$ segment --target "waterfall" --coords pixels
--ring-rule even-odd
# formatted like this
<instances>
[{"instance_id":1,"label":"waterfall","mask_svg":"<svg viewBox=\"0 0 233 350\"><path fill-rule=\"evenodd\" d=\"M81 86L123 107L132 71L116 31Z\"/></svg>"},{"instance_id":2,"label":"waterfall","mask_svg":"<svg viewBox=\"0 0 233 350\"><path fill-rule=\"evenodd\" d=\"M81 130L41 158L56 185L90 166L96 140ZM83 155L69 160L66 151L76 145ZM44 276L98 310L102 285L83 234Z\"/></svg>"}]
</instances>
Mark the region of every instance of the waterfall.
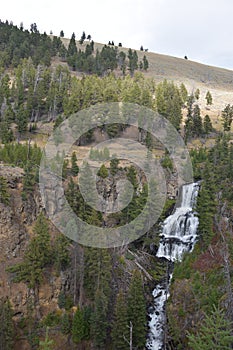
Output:
<instances>
[{"instance_id":1,"label":"waterfall","mask_svg":"<svg viewBox=\"0 0 233 350\"><path fill-rule=\"evenodd\" d=\"M179 206L178 206L173 214L166 218L162 226L162 232L160 235L161 238L158 250L156 255L160 258L166 258L169 262L181 261L184 253L187 252L191 252L194 246L197 236L198 219L193 211L193 209L198 194L199 186L198 182L182 186L181 201ZM166 322L165 307L166 302L169 295L168 292L168 288L173 274L167 272L167 280L163 283L158 284L152 293L154 300L154 304L150 311L149 333L146 346L148 350L164 350L164 327Z\"/></svg>"}]
</instances>

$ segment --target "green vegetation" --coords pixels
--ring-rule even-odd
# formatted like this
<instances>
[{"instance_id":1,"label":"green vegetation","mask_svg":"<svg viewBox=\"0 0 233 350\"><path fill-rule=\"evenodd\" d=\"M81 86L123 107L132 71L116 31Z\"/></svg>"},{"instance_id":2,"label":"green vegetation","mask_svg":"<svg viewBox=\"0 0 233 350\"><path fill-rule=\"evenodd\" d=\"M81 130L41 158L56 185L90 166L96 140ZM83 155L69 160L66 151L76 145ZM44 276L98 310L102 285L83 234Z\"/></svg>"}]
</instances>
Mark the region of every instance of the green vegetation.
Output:
<instances>
[{"instance_id":1,"label":"green vegetation","mask_svg":"<svg viewBox=\"0 0 233 350\"><path fill-rule=\"evenodd\" d=\"M108 171L105 165L103 164L102 164L97 174L99 176L103 178L103 179L108 177Z\"/></svg>"},{"instance_id":2,"label":"green vegetation","mask_svg":"<svg viewBox=\"0 0 233 350\"><path fill-rule=\"evenodd\" d=\"M39 287L43 279L43 272L46 266L52 262L52 258L51 251L49 230L47 221L41 213L35 224L34 231L35 236L31 240L29 244L25 253L23 262L13 266L7 270L15 274L14 281L17 282L23 281L28 284L30 288L34 288Z\"/></svg>"},{"instance_id":3,"label":"green vegetation","mask_svg":"<svg viewBox=\"0 0 233 350\"><path fill-rule=\"evenodd\" d=\"M156 99L157 109L160 114L166 118L167 118L179 131L182 118L182 114L181 109L183 105L183 100L181 96L181 93L179 89L173 82L169 82L165 80L165 81L157 85L156 92Z\"/></svg>"},{"instance_id":4,"label":"green vegetation","mask_svg":"<svg viewBox=\"0 0 233 350\"><path fill-rule=\"evenodd\" d=\"M77 309L77 310L74 315L72 327L72 338L75 343L80 343L82 340L89 339L90 333L90 313L87 308L83 309Z\"/></svg>"},{"instance_id":5,"label":"green vegetation","mask_svg":"<svg viewBox=\"0 0 233 350\"><path fill-rule=\"evenodd\" d=\"M201 148L197 150L192 150L191 154L196 178L201 179L201 187L198 195L196 208L199 219L199 225L198 229L199 239L192 254L187 254L181 263L175 265L173 278L175 282L171 294L171 300L176 303L176 307L168 306L168 313L170 330L177 347L181 349L211 349L215 348L228 349L232 343L232 337L229 330L231 317L229 306L231 302L231 273L233 257L232 242L232 231L229 232L229 226L225 224L225 215L222 211L224 207L225 213L230 213L233 201L232 188L230 184L232 180L233 152L232 145L229 141L229 135L223 134L217 138L215 144L211 149ZM227 306L222 310L215 308L213 311L213 305L222 305L224 299ZM189 335L178 333L182 326ZM198 322L202 314L205 316L204 321ZM195 320L193 325L188 321L190 317ZM173 289L180 292L174 296Z\"/></svg>"},{"instance_id":6,"label":"green vegetation","mask_svg":"<svg viewBox=\"0 0 233 350\"><path fill-rule=\"evenodd\" d=\"M9 204L10 196L8 189L7 183L5 178L1 176L0 177L0 202L6 205L8 205Z\"/></svg>"},{"instance_id":7,"label":"green vegetation","mask_svg":"<svg viewBox=\"0 0 233 350\"><path fill-rule=\"evenodd\" d=\"M145 313L146 308L145 299L140 272L135 271L132 277L127 300L128 312L128 321L132 323L133 331L132 338L133 336L133 346L139 349L144 349L145 344L146 332L146 311Z\"/></svg>"},{"instance_id":8,"label":"green vegetation","mask_svg":"<svg viewBox=\"0 0 233 350\"><path fill-rule=\"evenodd\" d=\"M188 111L187 112L187 116L185 122L185 139L186 141L192 138L197 137L201 137L205 132L206 136L211 130L212 132L212 125L207 116L205 119L205 125L203 128L203 122L202 120L201 113L199 105L195 103L195 105L194 106L195 98L197 98L192 95L188 97L187 107Z\"/></svg>"},{"instance_id":9,"label":"green vegetation","mask_svg":"<svg viewBox=\"0 0 233 350\"><path fill-rule=\"evenodd\" d=\"M222 112L222 120L223 130L226 131L230 131L231 126L233 118L233 105L232 107L229 103L224 109Z\"/></svg>"},{"instance_id":10,"label":"green vegetation","mask_svg":"<svg viewBox=\"0 0 233 350\"><path fill-rule=\"evenodd\" d=\"M233 337L231 333L232 325L230 321L225 318L224 311L214 307L214 308L210 315L205 314L204 322L201 324L199 332L196 334L189 334L188 337L189 341L189 345L192 350L200 350L204 349L208 350L217 349L226 350L231 348L233 343Z\"/></svg>"},{"instance_id":11,"label":"green vegetation","mask_svg":"<svg viewBox=\"0 0 233 350\"><path fill-rule=\"evenodd\" d=\"M71 173L73 176L77 176L79 172L79 168L77 164L77 157L75 152L72 153L71 162Z\"/></svg>"},{"instance_id":12,"label":"green vegetation","mask_svg":"<svg viewBox=\"0 0 233 350\"><path fill-rule=\"evenodd\" d=\"M206 104L208 105L212 105L213 101L212 96L210 92L211 91L207 91L205 98L206 100Z\"/></svg>"},{"instance_id":13,"label":"green vegetation","mask_svg":"<svg viewBox=\"0 0 233 350\"><path fill-rule=\"evenodd\" d=\"M117 296L116 304L115 307L114 320L112 332L112 336L114 348L117 350L128 350L129 332L129 326L128 322L127 309L125 297L122 291L120 291Z\"/></svg>"},{"instance_id":14,"label":"green vegetation","mask_svg":"<svg viewBox=\"0 0 233 350\"><path fill-rule=\"evenodd\" d=\"M7 350L11 350L13 349L14 339L14 329L13 316L13 312L12 307L9 300L7 299L1 299L0 302L0 345L1 349Z\"/></svg>"},{"instance_id":15,"label":"green vegetation","mask_svg":"<svg viewBox=\"0 0 233 350\"><path fill-rule=\"evenodd\" d=\"M209 133L213 131L213 128L211 120L209 116L210 115L205 115L203 124L203 128L204 134L208 135Z\"/></svg>"},{"instance_id":16,"label":"green vegetation","mask_svg":"<svg viewBox=\"0 0 233 350\"><path fill-rule=\"evenodd\" d=\"M46 334L45 339L44 341L40 341L39 344L39 349L42 350L52 350L52 347L54 343L54 341L49 339L49 329L47 326L46 330Z\"/></svg>"},{"instance_id":17,"label":"green vegetation","mask_svg":"<svg viewBox=\"0 0 233 350\"><path fill-rule=\"evenodd\" d=\"M127 350L132 339L133 349L144 349L147 329L147 302L151 287L144 269L157 281L165 276L166 264L158 261L152 256L151 248L157 249L159 225L154 225L143 237L130 244L112 249L100 249L80 246L54 230L42 213L33 223L27 221L27 208L32 205L37 188L38 174L42 151L36 144L43 144L51 130L55 130L57 145L62 139L61 132L56 128L67 118L73 114L102 102L120 102L133 103L150 108L169 120L188 143L196 180L201 180L196 209L199 220L198 241L192 254L186 255L183 262L174 266L174 281L171 287L171 303L168 307L168 338L170 348L199 350L206 349L229 349L232 345L231 323L232 315L232 278L233 256L232 232L233 178L233 150L231 131L233 108L229 103L222 111L222 133L214 129L211 120L212 111L204 116L200 108L201 90L197 89L190 94L184 84L178 86L173 82L165 80L157 84L143 72L150 71L149 63L145 54L139 62L137 51L131 49L123 52L111 42L98 51L92 38L84 32L80 36L78 48L74 32L66 49L61 39L65 36L62 30L59 37L40 34L35 23L31 25L30 31L0 21L0 161L5 165L17 166L24 169L23 179L17 188L9 189L9 181L0 175L0 202L7 206L14 204L13 191L19 191L23 198L22 207L23 218L19 225L32 226L34 231L29 236L22 256L7 270L15 283L22 282L33 292L34 299L28 296L25 317L12 321L13 311L8 299L0 300L0 348L10 350L23 334L33 349L52 349L56 338L50 339L48 333L51 326L53 334L67 338L64 347ZM78 165L76 152L66 156L63 168L63 182L67 200L75 213L91 226L110 227L125 225L139 215L144 208L148 197L148 184L136 166L120 167L120 160L110 154L109 149L94 148L97 134L111 139L121 137L128 127L127 120L122 120L122 124L105 124L89 131L78 139L76 144L93 146L90 151L90 164L86 163L82 173ZM81 183L87 190L87 197L91 202L94 191L91 182L92 167L96 160L103 162L98 171L97 190L107 196L109 192L109 181L115 186L116 181L124 177L133 185L125 190L126 201L132 194L132 200L122 211L109 215L96 210L86 203L79 188ZM175 175L175 166L167 151L157 146L156 140L139 125L138 140L154 152L154 147L161 152L160 161L167 177ZM57 294L57 310L49 310L40 321L39 297L42 285L62 282ZM163 220L175 205L175 200L168 199L159 220ZM205 95L207 109L211 109L213 99L209 90ZM155 159L148 154L148 166ZM72 223L67 219L66 225L73 231ZM157 187L154 181L151 192L156 193ZM81 72L78 79L72 71ZM51 167L55 168L58 155ZM56 58L56 65L49 64ZM222 309L212 307L219 304Z\"/></svg>"},{"instance_id":18,"label":"green vegetation","mask_svg":"<svg viewBox=\"0 0 233 350\"><path fill-rule=\"evenodd\" d=\"M18 166L24 168L27 164L27 162L30 162L34 167L39 165L41 160L42 152L41 154L41 149L35 144L34 146L30 146L30 144L14 143L7 143L1 148L0 146L0 161L14 166Z\"/></svg>"},{"instance_id":19,"label":"green vegetation","mask_svg":"<svg viewBox=\"0 0 233 350\"><path fill-rule=\"evenodd\" d=\"M105 147L103 150L100 150L91 148L90 153L90 159L93 160L108 160L110 156L109 149Z\"/></svg>"}]
</instances>

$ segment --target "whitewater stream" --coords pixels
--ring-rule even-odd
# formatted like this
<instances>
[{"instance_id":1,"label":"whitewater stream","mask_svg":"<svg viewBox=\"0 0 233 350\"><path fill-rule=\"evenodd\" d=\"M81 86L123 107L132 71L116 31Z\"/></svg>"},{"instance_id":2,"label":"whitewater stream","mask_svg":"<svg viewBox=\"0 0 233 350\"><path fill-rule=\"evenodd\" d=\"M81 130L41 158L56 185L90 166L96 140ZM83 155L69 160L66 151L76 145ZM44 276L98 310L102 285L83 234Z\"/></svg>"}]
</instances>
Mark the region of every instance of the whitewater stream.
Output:
<instances>
[{"instance_id":1,"label":"whitewater stream","mask_svg":"<svg viewBox=\"0 0 233 350\"><path fill-rule=\"evenodd\" d=\"M165 219L163 223L160 244L156 256L160 258L166 258L170 264L176 261L181 261L184 253L192 251L197 237L198 219L193 210L198 193L199 187L198 183L183 185L182 189L180 205L176 209L174 213ZM172 278L172 274L168 268L166 281L161 283L156 286L152 293L154 300L153 307L150 308L149 332L146 347L149 350L164 350L164 341L166 320L165 307L167 299L169 296L169 286Z\"/></svg>"}]
</instances>

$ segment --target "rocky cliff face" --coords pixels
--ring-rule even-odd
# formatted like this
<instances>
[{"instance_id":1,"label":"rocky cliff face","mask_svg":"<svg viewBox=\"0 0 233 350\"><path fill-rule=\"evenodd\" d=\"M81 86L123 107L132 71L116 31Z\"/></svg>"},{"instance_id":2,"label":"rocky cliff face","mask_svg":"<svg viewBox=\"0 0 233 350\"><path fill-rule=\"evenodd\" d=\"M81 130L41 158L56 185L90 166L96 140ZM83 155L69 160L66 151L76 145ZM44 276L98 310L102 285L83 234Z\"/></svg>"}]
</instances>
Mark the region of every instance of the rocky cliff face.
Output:
<instances>
[{"instance_id":1,"label":"rocky cliff face","mask_svg":"<svg viewBox=\"0 0 233 350\"><path fill-rule=\"evenodd\" d=\"M47 268L41 285L38 291L32 290L24 283L13 283L14 275L6 271L7 268L16 264L22 262L26 247L30 239L33 235L33 225L39 213L44 210L38 186L35 186L34 192L28 194L25 200L22 199L23 181L24 171L20 168L0 165L0 175L6 178L10 195L10 200L9 205L0 203L0 279L0 298L9 298L12 305L14 314L14 319L18 324L24 317L28 317L28 308L31 303L33 306L33 316L37 319L41 319L49 313L59 310L58 301L60 292L68 293L75 296L77 292L76 301L86 296L79 295L82 288L80 287L78 292L75 284L74 271L71 269L57 273L53 267ZM109 210L117 209L118 194L122 189L119 181L126 177L119 172L117 176L106 179L99 178L97 185L97 190L105 199ZM176 174L168 174L168 197L176 197ZM13 349L28 350L32 348L23 335L20 338L21 330L18 330L18 335L20 339ZM146 180L144 173L138 173L139 192ZM72 249L71 256L78 268L82 265L79 260L80 254L75 255ZM51 231L52 240L57 234L56 229L51 225ZM60 209L52 202L52 211L55 212ZM53 196L57 198L61 197L60 192ZM114 222L107 222L108 225L117 224Z\"/></svg>"},{"instance_id":2,"label":"rocky cliff face","mask_svg":"<svg viewBox=\"0 0 233 350\"><path fill-rule=\"evenodd\" d=\"M33 291L27 288L26 284L22 283L14 283L12 280L12 274L6 273L6 268L22 261L26 246L32 233L32 225L42 208L41 200L38 188L31 194L30 194L26 200L22 200L21 192L22 188L23 171L21 168L0 166L0 175L6 178L10 194L10 201L9 205L0 204L0 257L0 297L9 297L13 307L15 319L19 319L20 317L24 316L27 311L27 299L33 300L35 296ZM51 273L40 290L39 295L39 307L41 315L57 306L57 300L61 285L61 278L55 276Z\"/></svg>"}]
</instances>

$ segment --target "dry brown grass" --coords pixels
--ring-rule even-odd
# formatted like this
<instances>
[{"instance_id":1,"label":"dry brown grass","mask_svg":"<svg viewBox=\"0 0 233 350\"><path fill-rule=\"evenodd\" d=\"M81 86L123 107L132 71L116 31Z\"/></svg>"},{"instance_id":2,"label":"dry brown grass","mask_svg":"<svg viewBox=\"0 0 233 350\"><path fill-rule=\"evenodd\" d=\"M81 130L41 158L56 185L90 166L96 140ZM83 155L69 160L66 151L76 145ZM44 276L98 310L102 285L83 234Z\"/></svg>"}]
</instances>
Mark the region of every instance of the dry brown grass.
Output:
<instances>
[{"instance_id":1,"label":"dry brown grass","mask_svg":"<svg viewBox=\"0 0 233 350\"><path fill-rule=\"evenodd\" d=\"M154 79L157 83L165 79L172 81L178 84L184 83L190 93L199 88L201 93L200 98L198 102L201 109L202 118L208 113L216 130L222 130L221 121L221 112L228 103L233 105L233 71L225 69L198 63L193 61L155 53L137 50L139 60L141 60L145 54L149 62L149 68L147 72L143 72L146 76ZM207 108L205 97L208 90L211 92L213 99L213 105ZM81 46L77 40L77 48L83 50L89 42L85 41ZM98 43L95 42L95 50L101 50L104 44ZM63 42L67 48L70 40L70 39L62 38ZM129 48L122 47L118 48L127 54ZM73 74L80 78L81 73L74 72ZM55 61L55 65L60 63Z\"/></svg>"},{"instance_id":2,"label":"dry brown grass","mask_svg":"<svg viewBox=\"0 0 233 350\"><path fill-rule=\"evenodd\" d=\"M201 92L200 103L201 109L205 112L206 103L205 98L206 93L209 89L213 97L213 106L211 106L210 113L216 120L219 113L227 103L233 104L233 71L225 69L198 63L193 61L155 53L137 50L139 60L141 60L145 54L149 62L149 67L148 71L144 73L146 77L152 77L157 82L161 81L165 79L172 80L178 84L184 83L190 92L195 91L198 87ZM81 46L77 40L77 48L83 50L89 42L85 41ZM101 50L104 44L98 43L94 43L95 50ZM64 39L62 40L67 48L70 40L71 39ZM118 49L128 53L128 48L121 47Z\"/></svg>"},{"instance_id":3,"label":"dry brown grass","mask_svg":"<svg viewBox=\"0 0 233 350\"><path fill-rule=\"evenodd\" d=\"M145 76L154 77L156 80L171 79L175 81L187 83L192 86L200 85L215 89L221 89L233 91L233 71L208 65L201 64L197 62L151 52L147 52L136 50L138 54L139 60L142 60L143 56L146 55L149 61L149 69ZM81 46L77 40L77 48L83 50L89 42L85 41ZM104 44L98 43L95 42L95 50L101 50ZM63 43L67 48L70 40L70 39L63 38ZM120 51L128 52L128 48L123 47L119 47Z\"/></svg>"}]
</instances>

